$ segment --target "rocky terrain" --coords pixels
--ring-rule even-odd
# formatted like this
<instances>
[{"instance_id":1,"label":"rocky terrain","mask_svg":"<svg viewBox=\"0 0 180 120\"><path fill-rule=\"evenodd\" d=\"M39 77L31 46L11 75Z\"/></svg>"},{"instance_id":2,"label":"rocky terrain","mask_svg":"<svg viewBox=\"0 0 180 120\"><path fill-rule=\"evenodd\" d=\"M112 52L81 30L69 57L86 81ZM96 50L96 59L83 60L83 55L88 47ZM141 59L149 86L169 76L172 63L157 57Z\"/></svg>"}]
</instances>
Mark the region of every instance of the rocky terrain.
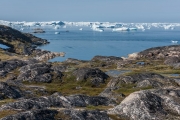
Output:
<instances>
[{"instance_id":1,"label":"rocky terrain","mask_svg":"<svg viewBox=\"0 0 180 120\"><path fill-rule=\"evenodd\" d=\"M49 51L45 51L37 49L37 45L48 44L48 41L43 39L38 38L30 34L20 32L9 27L0 25L0 44L8 45L9 49L0 49L0 119L3 120L56 120L176 120L180 119L180 59L180 45L176 45L152 48L136 53L130 54L128 58L124 58L111 56L96 56L88 61L79 60L70 58L63 62L48 62L49 59L58 56L64 56L66 53L56 53Z\"/></svg>"}]
</instances>

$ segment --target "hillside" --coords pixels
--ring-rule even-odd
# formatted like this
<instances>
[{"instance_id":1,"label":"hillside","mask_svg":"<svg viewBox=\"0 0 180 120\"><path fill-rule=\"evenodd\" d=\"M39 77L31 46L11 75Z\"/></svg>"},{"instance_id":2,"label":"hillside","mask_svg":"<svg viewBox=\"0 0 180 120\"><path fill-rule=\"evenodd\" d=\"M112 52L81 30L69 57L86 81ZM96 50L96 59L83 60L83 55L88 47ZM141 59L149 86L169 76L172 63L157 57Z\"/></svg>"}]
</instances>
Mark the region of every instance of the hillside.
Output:
<instances>
[{"instance_id":1,"label":"hillside","mask_svg":"<svg viewBox=\"0 0 180 120\"><path fill-rule=\"evenodd\" d=\"M124 58L111 56L94 56L91 60L86 61L70 58L63 62L48 62L49 59L58 56L63 56L66 54L40 50L35 46L46 44L49 42L48 41L34 36L30 34L20 32L9 27L0 25L0 44L8 45L9 49L0 49L0 114L0 119L3 120L21 119L40 120L44 119L47 120L70 120L111 120L150 120L154 119L159 120L180 119L180 69L180 45L167 46L152 48L135 54L131 54L128 58Z\"/></svg>"}]
</instances>

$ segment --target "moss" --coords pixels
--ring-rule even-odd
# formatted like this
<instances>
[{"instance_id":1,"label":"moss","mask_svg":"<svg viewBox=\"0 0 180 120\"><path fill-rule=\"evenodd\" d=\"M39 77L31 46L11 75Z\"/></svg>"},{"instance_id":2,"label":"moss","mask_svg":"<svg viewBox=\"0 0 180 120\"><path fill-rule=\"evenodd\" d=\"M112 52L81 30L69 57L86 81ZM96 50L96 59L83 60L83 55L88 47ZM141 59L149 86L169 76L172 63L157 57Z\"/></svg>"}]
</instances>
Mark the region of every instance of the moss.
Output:
<instances>
[{"instance_id":1,"label":"moss","mask_svg":"<svg viewBox=\"0 0 180 120\"><path fill-rule=\"evenodd\" d=\"M103 106L101 105L97 106L89 105L85 108L88 110L106 110L114 107L111 106Z\"/></svg>"},{"instance_id":2,"label":"moss","mask_svg":"<svg viewBox=\"0 0 180 120\"><path fill-rule=\"evenodd\" d=\"M5 100L0 100L0 106L4 104L6 104L10 102L15 102L17 100L13 99L3 99Z\"/></svg>"},{"instance_id":3,"label":"moss","mask_svg":"<svg viewBox=\"0 0 180 120\"><path fill-rule=\"evenodd\" d=\"M109 114L107 115L113 120L129 120L127 118L121 117L117 115Z\"/></svg>"},{"instance_id":4,"label":"moss","mask_svg":"<svg viewBox=\"0 0 180 120\"><path fill-rule=\"evenodd\" d=\"M154 88L152 86L142 87L141 88L137 87L136 88L136 84L121 84L119 89L115 90L115 92L125 94L123 95L127 96L132 93L136 91L145 90Z\"/></svg>"},{"instance_id":5,"label":"moss","mask_svg":"<svg viewBox=\"0 0 180 120\"><path fill-rule=\"evenodd\" d=\"M70 74L72 73L66 73L62 79L63 80L54 80L50 83L41 83L31 82L33 83L26 82L22 82L27 85L28 85L45 86L46 90L49 94L50 95L56 92L59 92L65 95L78 94L84 94L92 96L97 95L99 95L105 88L107 83L108 83L109 79L105 81L107 82L106 83L102 84L100 84L100 85L96 87L92 86L91 82L89 81L91 80L77 81L76 82L76 77L72 75Z\"/></svg>"},{"instance_id":6,"label":"moss","mask_svg":"<svg viewBox=\"0 0 180 120\"><path fill-rule=\"evenodd\" d=\"M3 110L5 111L0 111L0 118L7 117L5 116L12 115L18 113L18 111L10 110Z\"/></svg>"},{"instance_id":7,"label":"moss","mask_svg":"<svg viewBox=\"0 0 180 120\"><path fill-rule=\"evenodd\" d=\"M64 112L63 111L59 111L58 114L56 114L54 118L56 119L54 120L70 120L72 118L68 115L64 114Z\"/></svg>"}]
</instances>

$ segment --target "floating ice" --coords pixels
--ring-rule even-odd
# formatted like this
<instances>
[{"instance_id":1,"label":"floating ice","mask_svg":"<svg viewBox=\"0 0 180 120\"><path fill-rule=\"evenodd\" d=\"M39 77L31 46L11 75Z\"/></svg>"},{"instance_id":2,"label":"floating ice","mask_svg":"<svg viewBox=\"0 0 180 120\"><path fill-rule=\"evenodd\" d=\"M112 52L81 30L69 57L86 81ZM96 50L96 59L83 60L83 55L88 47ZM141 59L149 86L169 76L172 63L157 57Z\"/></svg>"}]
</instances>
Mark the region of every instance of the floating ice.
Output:
<instances>
[{"instance_id":1,"label":"floating ice","mask_svg":"<svg viewBox=\"0 0 180 120\"><path fill-rule=\"evenodd\" d=\"M82 31L83 29L82 28L78 29Z\"/></svg>"},{"instance_id":2,"label":"floating ice","mask_svg":"<svg viewBox=\"0 0 180 120\"><path fill-rule=\"evenodd\" d=\"M172 43L178 43L178 41L171 40Z\"/></svg>"},{"instance_id":3,"label":"floating ice","mask_svg":"<svg viewBox=\"0 0 180 120\"><path fill-rule=\"evenodd\" d=\"M111 30L113 31L129 31L129 28L125 27L121 27L123 28L115 28Z\"/></svg>"},{"instance_id":4,"label":"floating ice","mask_svg":"<svg viewBox=\"0 0 180 120\"><path fill-rule=\"evenodd\" d=\"M15 21L6 21L0 20L0 24L10 26L14 28L18 29L26 27L46 27L50 28L55 29L65 28L69 26L78 26L79 28L83 28L84 26L92 28L92 30L97 31L104 31L104 29L113 29L113 31L124 31L139 30L143 30L143 31L147 29L147 30L152 29L160 29L169 30L180 29L180 23L121 23L115 22L117 23L103 22L74 22L60 21L56 21L38 22L31 22L21 21L23 22Z\"/></svg>"},{"instance_id":5,"label":"floating ice","mask_svg":"<svg viewBox=\"0 0 180 120\"><path fill-rule=\"evenodd\" d=\"M60 32L55 32L55 34L60 34Z\"/></svg>"}]
</instances>

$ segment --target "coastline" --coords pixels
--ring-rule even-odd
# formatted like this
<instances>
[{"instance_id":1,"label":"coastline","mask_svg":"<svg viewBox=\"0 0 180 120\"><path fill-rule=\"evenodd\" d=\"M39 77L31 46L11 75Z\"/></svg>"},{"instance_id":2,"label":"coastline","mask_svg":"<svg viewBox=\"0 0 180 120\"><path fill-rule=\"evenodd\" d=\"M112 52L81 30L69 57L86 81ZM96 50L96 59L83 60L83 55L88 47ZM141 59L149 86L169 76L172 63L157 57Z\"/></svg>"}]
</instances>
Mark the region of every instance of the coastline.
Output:
<instances>
[{"instance_id":1,"label":"coastline","mask_svg":"<svg viewBox=\"0 0 180 120\"><path fill-rule=\"evenodd\" d=\"M49 59L59 56L63 57L66 53L58 53L37 49L34 45L38 46L39 45L48 44L48 41L34 36L30 34L25 34L5 26L0 26L0 42L8 46L10 49L0 49L1 60L0 63L0 115L1 120L26 118L33 119L33 118L40 119L87 119L87 118L96 120L101 119L105 120L114 119L179 119L179 111L180 103L179 105L180 98L179 94L180 90L179 86L180 86L179 78L180 72L180 45L175 45L151 48L137 53L132 54L127 58L111 56L95 56L90 60L87 61L70 58L62 62L48 62ZM172 74L177 74L177 76L172 76ZM114 72L110 74L106 74L109 72Z\"/></svg>"}]
</instances>

